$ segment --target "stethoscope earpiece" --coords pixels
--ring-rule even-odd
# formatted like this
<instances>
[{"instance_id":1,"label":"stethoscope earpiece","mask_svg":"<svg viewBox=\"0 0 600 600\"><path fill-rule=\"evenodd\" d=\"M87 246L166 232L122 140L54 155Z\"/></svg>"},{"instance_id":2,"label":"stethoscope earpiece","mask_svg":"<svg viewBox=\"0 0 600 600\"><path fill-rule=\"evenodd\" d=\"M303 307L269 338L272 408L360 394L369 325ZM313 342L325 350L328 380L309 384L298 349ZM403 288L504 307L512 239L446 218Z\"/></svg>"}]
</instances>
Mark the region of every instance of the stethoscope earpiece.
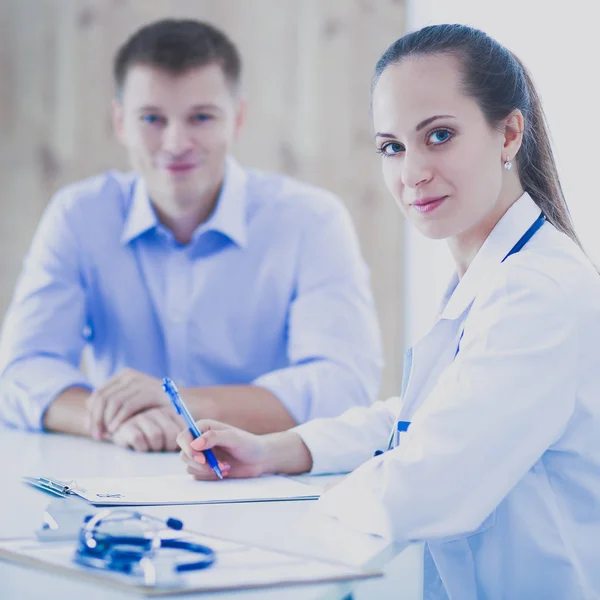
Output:
<instances>
[{"instance_id":1,"label":"stethoscope earpiece","mask_svg":"<svg viewBox=\"0 0 600 600\"><path fill-rule=\"evenodd\" d=\"M183 522L178 519L172 518L168 518L166 522L167 527L175 530L179 530L183 529Z\"/></svg>"}]
</instances>

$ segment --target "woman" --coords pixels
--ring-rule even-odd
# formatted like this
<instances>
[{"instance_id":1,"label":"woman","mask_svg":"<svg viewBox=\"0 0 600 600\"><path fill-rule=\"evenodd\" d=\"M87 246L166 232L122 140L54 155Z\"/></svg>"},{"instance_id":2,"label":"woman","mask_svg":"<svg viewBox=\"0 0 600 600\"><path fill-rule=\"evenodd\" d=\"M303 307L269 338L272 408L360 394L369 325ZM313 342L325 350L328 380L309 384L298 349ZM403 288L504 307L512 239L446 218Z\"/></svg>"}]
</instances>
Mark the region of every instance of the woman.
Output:
<instances>
[{"instance_id":1,"label":"woman","mask_svg":"<svg viewBox=\"0 0 600 600\"><path fill-rule=\"evenodd\" d=\"M336 419L319 419L286 432L260 437L215 422L199 421L203 436L191 443L189 433L178 438L190 473L199 478L215 478L200 451L213 447L229 477L249 477L264 473L353 472L320 499L321 508L352 526L401 541L425 540L425 585L431 597L468 598L594 598L600 589L600 441L600 278L580 247L564 201L539 99L526 70L514 55L480 31L459 25L430 26L400 39L387 50L376 66L372 104L377 150L382 156L385 183L405 215L426 237L446 239L457 269L432 330L408 352L401 398L376 403L369 409L353 409Z\"/></svg>"}]
</instances>

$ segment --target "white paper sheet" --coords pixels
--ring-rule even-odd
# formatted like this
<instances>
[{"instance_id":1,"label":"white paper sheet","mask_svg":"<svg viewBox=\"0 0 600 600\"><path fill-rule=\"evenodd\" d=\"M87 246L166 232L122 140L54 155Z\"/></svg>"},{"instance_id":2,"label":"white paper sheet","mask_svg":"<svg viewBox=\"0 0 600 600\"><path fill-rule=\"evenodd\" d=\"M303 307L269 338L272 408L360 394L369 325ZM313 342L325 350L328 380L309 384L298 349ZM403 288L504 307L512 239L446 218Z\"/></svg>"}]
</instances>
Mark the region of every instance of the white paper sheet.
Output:
<instances>
[{"instance_id":1,"label":"white paper sheet","mask_svg":"<svg viewBox=\"0 0 600 600\"><path fill-rule=\"evenodd\" d=\"M222 503L285 500L317 499L321 493L320 488L293 480L283 476L268 476L252 479L227 479L220 481L197 481L187 474L170 476L118 478L100 478L78 479L71 483L74 492L95 506L132 505L210 504ZM69 481L69 477L62 480Z\"/></svg>"}]
</instances>

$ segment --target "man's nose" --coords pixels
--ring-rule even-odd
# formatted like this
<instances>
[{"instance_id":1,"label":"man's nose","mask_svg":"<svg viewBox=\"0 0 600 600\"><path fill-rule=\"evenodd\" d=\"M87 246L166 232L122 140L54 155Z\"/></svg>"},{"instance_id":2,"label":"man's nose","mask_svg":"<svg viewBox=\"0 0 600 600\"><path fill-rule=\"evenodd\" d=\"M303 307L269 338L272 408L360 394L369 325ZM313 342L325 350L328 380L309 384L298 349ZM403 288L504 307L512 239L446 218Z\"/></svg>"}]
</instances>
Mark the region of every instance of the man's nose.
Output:
<instances>
[{"instance_id":1,"label":"man's nose","mask_svg":"<svg viewBox=\"0 0 600 600\"><path fill-rule=\"evenodd\" d=\"M166 128L163 139L163 150L175 155L183 154L191 148L191 137L185 125L177 122L170 122Z\"/></svg>"}]
</instances>

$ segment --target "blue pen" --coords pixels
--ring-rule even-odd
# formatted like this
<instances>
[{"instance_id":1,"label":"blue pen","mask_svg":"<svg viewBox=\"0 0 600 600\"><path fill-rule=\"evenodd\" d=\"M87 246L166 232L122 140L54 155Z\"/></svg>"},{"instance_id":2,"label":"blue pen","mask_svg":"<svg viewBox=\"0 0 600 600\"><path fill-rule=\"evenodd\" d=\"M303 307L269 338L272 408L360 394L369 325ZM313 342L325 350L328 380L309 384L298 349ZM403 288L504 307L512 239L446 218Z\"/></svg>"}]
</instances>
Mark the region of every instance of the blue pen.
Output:
<instances>
[{"instance_id":1,"label":"blue pen","mask_svg":"<svg viewBox=\"0 0 600 600\"><path fill-rule=\"evenodd\" d=\"M167 395L168 395L176 410L184 419L190 432L195 439L201 437L201 433L197 427L188 409L180 396L177 388L173 381L168 378L164 378L162 386ZM219 479L223 479L222 473L218 465L218 461L211 449L202 451L209 465L213 470Z\"/></svg>"}]
</instances>

